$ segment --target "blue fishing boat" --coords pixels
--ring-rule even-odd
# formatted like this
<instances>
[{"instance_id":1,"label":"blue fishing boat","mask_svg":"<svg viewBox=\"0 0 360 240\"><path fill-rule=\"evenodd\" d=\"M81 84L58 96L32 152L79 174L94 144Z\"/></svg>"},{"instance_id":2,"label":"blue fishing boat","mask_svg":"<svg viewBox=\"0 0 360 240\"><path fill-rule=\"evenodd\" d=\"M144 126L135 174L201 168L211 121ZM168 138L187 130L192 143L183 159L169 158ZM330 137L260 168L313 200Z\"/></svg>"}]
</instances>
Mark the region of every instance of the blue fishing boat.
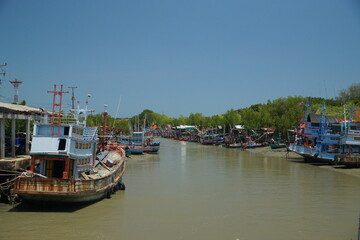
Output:
<instances>
[{"instance_id":1,"label":"blue fishing boat","mask_svg":"<svg viewBox=\"0 0 360 240\"><path fill-rule=\"evenodd\" d=\"M154 139L152 135L146 135L145 137L145 141L144 143L145 147L144 148L144 152L149 153L157 153L160 149L160 142L158 141L154 141Z\"/></svg>"},{"instance_id":2,"label":"blue fishing boat","mask_svg":"<svg viewBox=\"0 0 360 240\"><path fill-rule=\"evenodd\" d=\"M263 147L267 145L262 143L257 143L253 141L249 141L245 143L243 143L243 148L252 148Z\"/></svg>"},{"instance_id":3,"label":"blue fishing boat","mask_svg":"<svg viewBox=\"0 0 360 240\"><path fill-rule=\"evenodd\" d=\"M335 156L339 154L339 150L337 146L339 145L340 137L340 133L336 131L336 124L338 124L338 119L334 116L326 116L325 113L326 109L325 104L323 104L322 111L322 115L307 113L304 119L300 123L296 131L295 142L289 145L288 149L304 157L305 161L310 161L330 163L334 163ZM307 103L307 110L309 106Z\"/></svg>"},{"instance_id":4,"label":"blue fishing boat","mask_svg":"<svg viewBox=\"0 0 360 240\"><path fill-rule=\"evenodd\" d=\"M360 122L353 120L353 114L354 110L353 107L350 111L350 119L347 121L344 117L344 121L340 123L341 125L341 130L339 146L339 150L340 154L335 157L335 163L345 165L351 167L360 167Z\"/></svg>"},{"instance_id":5,"label":"blue fishing boat","mask_svg":"<svg viewBox=\"0 0 360 240\"><path fill-rule=\"evenodd\" d=\"M120 136L120 144L125 145L126 152L129 154L139 155L144 153L144 136L143 132L132 132L131 135L124 136Z\"/></svg>"}]
</instances>

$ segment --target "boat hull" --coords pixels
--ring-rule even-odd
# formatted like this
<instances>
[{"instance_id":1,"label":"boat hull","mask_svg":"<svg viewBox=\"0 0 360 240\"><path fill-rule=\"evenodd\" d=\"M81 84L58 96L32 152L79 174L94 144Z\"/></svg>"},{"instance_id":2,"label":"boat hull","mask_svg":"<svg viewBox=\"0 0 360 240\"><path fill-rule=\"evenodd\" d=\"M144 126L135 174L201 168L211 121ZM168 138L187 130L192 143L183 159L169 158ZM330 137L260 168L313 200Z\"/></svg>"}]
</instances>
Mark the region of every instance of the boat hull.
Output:
<instances>
[{"instance_id":1,"label":"boat hull","mask_svg":"<svg viewBox=\"0 0 360 240\"><path fill-rule=\"evenodd\" d=\"M144 148L144 152L149 153L157 153L159 151L160 147L158 146L148 146Z\"/></svg>"},{"instance_id":2,"label":"boat hull","mask_svg":"<svg viewBox=\"0 0 360 240\"><path fill-rule=\"evenodd\" d=\"M344 165L348 167L360 167L360 155L359 153L355 153L349 154L349 153L347 154L340 154L340 155L335 157L335 164L342 165Z\"/></svg>"},{"instance_id":3,"label":"boat hull","mask_svg":"<svg viewBox=\"0 0 360 240\"><path fill-rule=\"evenodd\" d=\"M317 152L315 148L311 148L299 145L295 145L291 144L290 146L289 144L288 150L298 154L302 156L306 162L315 162L322 163L335 164L335 160L336 154L334 153L324 152L320 152L322 153Z\"/></svg>"},{"instance_id":4,"label":"boat hull","mask_svg":"<svg viewBox=\"0 0 360 240\"><path fill-rule=\"evenodd\" d=\"M50 178L26 177L21 177L15 180L14 187L11 192L26 202L36 202L69 203L76 203L97 201L105 197L110 197L112 193L122 187L122 177L125 171L126 165L124 160L109 174L95 179L72 179Z\"/></svg>"},{"instance_id":5,"label":"boat hull","mask_svg":"<svg viewBox=\"0 0 360 240\"><path fill-rule=\"evenodd\" d=\"M271 149L285 148L288 147L284 144L273 144L269 145Z\"/></svg>"}]
</instances>

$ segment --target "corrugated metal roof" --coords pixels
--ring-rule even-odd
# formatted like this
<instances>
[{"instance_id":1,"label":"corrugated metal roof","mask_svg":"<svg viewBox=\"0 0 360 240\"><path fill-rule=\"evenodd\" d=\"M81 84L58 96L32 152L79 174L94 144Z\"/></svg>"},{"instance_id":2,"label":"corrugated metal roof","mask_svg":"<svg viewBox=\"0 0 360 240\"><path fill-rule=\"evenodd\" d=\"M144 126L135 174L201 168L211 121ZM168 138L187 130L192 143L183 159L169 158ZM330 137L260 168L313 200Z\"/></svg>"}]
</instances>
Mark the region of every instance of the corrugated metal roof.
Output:
<instances>
[{"instance_id":1,"label":"corrugated metal roof","mask_svg":"<svg viewBox=\"0 0 360 240\"><path fill-rule=\"evenodd\" d=\"M21 105L5 103L0 102L0 113L12 113L17 114L15 113L22 114L47 114L47 112L45 109L39 108L35 108L23 105Z\"/></svg>"},{"instance_id":2,"label":"corrugated metal roof","mask_svg":"<svg viewBox=\"0 0 360 240\"><path fill-rule=\"evenodd\" d=\"M310 122L315 123L320 123L321 115L311 113L308 116L308 120L306 121ZM326 119L327 123L337 123L338 121L336 117L337 116L326 116Z\"/></svg>"}]
</instances>

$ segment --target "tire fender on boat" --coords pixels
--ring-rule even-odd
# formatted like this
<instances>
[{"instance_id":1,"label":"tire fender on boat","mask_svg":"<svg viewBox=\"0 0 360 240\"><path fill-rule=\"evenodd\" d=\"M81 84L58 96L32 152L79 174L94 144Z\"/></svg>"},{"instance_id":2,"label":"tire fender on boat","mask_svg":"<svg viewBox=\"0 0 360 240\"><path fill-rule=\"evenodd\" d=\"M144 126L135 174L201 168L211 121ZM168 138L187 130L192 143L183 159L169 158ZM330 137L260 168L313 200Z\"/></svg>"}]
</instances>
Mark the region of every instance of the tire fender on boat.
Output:
<instances>
[{"instance_id":1,"label":"tire fender on boat","mask_svg":"<svg viewBox=\"0 0 360 240\"><path fill-rule=\"evenodd\" d=\"M337 155L334 157L334 162L336 165L339 164L340 160L341 162L341 157Z\"/></svg>"},{"instance_id":2,"label":"tire fender on boat","mask_svg":"<svg viewBox=\"0 0 360 240\"><path fill-rule=\"evenodd\" d=\"M123 191L124 189L125 191L125 184L123 182L119 182L119 190Z\"/></svg>"},{"instance_id":3,"label":"tire fender on boat","mask_svg":"<svg viewBox=\"0 0 360 240\"><path fill-rule=\"evenodd\" d=\"M106 197L110 199L112 196L112 188L108 188L106 191Z\"/></svg>"}]
</instances>

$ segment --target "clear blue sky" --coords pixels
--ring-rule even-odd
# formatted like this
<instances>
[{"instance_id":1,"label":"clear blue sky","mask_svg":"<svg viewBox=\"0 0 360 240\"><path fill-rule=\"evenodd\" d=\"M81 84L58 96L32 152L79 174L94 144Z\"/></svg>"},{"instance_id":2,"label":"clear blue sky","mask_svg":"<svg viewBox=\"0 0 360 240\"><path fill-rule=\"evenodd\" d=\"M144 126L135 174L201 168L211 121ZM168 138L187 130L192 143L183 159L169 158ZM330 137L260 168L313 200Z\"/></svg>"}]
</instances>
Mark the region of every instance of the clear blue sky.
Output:
<instances>
[{"instance_id":1,"label":"clear blue sky","mask_svg":"<svg viewBox=\"0 0 360 240\"><path fill-rule=\"evenodd\" d=\"M50 108L52 96L45 91L52 90L54 84L63 84L68 91L67 86L78 86L75 91L77 99L84 103L87 93L93 94L89 104L100 113L104 104L108 104L110 114L115 116L120 95L122 100L118 117L130 117L147 109L174 117L200 112L206 115L222 114L231 108L236 109L286 96L315 96L329 98L337 96L340 90L348 88L351 84L360 82L360 1L352 0L164 0L118 0L114 1L70 0L55 1L45 0L0 0L0 62L7 62L5 81L0 89L0 95L13 96L13 90L8 80L15 78L23 81L19 91L20 100L25 99L29 106ZM64 99L65 108L69 108L71 94L65 94Z\"/></svg>"}]
</instances>

